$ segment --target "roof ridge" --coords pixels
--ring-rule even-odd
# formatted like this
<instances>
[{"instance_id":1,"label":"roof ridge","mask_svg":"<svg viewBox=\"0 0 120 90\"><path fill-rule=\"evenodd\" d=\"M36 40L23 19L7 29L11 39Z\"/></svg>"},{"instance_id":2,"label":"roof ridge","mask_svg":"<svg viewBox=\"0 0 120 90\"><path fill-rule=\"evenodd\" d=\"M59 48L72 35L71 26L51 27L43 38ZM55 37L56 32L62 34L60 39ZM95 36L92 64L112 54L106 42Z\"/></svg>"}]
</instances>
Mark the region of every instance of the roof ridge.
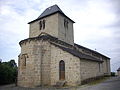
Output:
<instances>
[{"instance_id":1,"label":"roof ridge","mask_svg":"<svg viewBox=\"0 0 120 90\"><path fill-rule=\"evenodd\" d=\"M54 4L56 5L53 5L45 9L43 12L37 19L44 17L51 14L56 12L60 12L60 13L64 14L62 10L57 6L59 5Z\"/></svg>"},{"instance_id":2,"label":"roof ridge","mask_svg":"<svg viewBox=\"0 0 120 90\"><path fill-rule=\"evenodd\" d=\"M61 14L67 18L74 23L75 23L75 22L65 15L62 10L58 7L59 6L55 4L55 5L49 7L44 10L40 16L36 19L28 23L29 24L36 21L48 16L52 15L56 13L60 13Z\"/></svg>"},{"instance_id":3,"label":"roof ridge","mask_svg":"<svg viewBox=\"0 0 120 90\"><path fill-rule=\"evenodd\" d=\"M91 60L91 61L104 62L102 61L101 60L89 55L83 53L73 48L66 47L58 45L54 43L50 43L56 46L69 53L79 58L84 59Z\"/></svg>"},{"instance_id":4,"label":"roof ridge","mask_svg":"<svg viewBox=\"0 0 120 90\"><path fill-rule=\"evenodd\" d=\"M74 43L74 45L75 45L79 48L83 48L95 53L96 53L105 57L111 59L109 57L102 54L97 51L96 51L92 49L90 49L81 45Z\"/></svg>"}]
</instances>

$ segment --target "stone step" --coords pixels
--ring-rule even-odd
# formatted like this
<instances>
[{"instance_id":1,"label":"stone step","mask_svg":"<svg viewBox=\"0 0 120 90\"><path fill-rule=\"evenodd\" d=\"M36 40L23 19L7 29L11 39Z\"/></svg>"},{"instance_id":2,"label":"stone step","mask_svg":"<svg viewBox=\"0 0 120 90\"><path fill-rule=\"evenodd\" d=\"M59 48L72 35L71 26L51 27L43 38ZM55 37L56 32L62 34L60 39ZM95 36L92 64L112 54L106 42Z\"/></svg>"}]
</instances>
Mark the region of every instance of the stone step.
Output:
<instances>
[{"instance_id":1,"label":"stone step","mask_svg":"<svg viewBox=\"0 0 120 90\"><path fill-rule=\"evenodd\" d=\"M66 81L60 81L56 82L56 85L54 86L59 87L63 87L65 85Z\"/></svg>"}]
</instances>

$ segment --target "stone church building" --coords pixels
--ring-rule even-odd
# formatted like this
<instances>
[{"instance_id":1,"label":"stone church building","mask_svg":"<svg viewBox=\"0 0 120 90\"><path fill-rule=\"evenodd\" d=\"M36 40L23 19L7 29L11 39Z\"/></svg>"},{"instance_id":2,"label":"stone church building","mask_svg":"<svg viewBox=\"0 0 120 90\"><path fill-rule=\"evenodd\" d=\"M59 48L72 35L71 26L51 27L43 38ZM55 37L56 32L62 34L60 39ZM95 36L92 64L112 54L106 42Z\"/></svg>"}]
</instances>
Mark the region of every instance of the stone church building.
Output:
<instances>
[{"instance_id":1,"label":"stone church building","mask_svg":"<svg viewBox=\"0 0 120 90\"><path fill-rule=\"evenodd\" d=\"M24 40L20 41L21 51L18 62L19 63L18 70L18 86L27 87L34 87L42 85L55 85L59 82L65 82L66 85L74 86L79 85L86 80L91 79L89 78L94 78L106 75L110 75L110 58L100 53L82 46L75 43L74 42L74 34L73 25L75 22L63 13L61 9L56 5L53 5L45 10L38 18L28 23L30 25L29 30L29 38L28 38Z\"/></svg>"}]
</instances>

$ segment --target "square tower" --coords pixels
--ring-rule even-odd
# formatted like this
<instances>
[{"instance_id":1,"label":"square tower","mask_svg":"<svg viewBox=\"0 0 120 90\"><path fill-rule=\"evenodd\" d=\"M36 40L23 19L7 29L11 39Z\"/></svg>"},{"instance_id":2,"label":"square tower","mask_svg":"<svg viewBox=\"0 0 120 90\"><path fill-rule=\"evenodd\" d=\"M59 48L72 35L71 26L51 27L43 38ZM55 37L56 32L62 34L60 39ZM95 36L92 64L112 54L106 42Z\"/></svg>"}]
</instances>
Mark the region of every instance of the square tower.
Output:
<instances>
[{"instance_id":1,"label":"square tower","mask_svg":"<svg viewBox=\"0 0 120 90\"><path fill-rule=\"evenodd\" d=\"M60 40L61 40L69 44L74 45L74 40L73 29L73 25L74 21L72 20L64 14L60 8L56 5L54 5L48 8L36 19L28 23L29 24L30 24L29 36L30 38L32 37L36 37L41 35L42 34L48 34L59 39Z\"/></svg>"}]
</instances>

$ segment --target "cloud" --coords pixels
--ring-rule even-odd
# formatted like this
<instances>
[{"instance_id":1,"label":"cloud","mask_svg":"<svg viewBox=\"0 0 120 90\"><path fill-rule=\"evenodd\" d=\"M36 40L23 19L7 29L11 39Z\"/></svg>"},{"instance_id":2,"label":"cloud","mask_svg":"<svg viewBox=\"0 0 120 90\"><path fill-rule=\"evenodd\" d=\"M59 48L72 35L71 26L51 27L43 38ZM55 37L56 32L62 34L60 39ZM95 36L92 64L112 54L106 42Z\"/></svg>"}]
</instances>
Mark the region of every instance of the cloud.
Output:
<instances>
[{"instance_id":1,"label":"cloud","mask_svg":"<svg viewBox=\"0 0 120 90\"><path fill-rule=\"evenodd\" d=\"M20 52L20 50L19 41L29 37L29 26L27 23L35 19L48 7L52 5L57 4L63 11L69 17L76 22L74 25L74 29L75 43L78 43L91 49L96 49L103 54L107 55L111 57L111 60L112 70L115 70L118 66L117 64L117 66L113 63L119 62L120 57L119 59L120 49L119 50L120 42L120 23L119 25L120 19L120 7L119 5L120 1L118 0L65 0L64 2L61 0L51 0L53 1L47 0L1 0L0 3L0 26L1 24L0 31L0 52L0 58L1 58L5 61L14 58L17 62L17 57Z\"/></svg>"}]
</instances>

